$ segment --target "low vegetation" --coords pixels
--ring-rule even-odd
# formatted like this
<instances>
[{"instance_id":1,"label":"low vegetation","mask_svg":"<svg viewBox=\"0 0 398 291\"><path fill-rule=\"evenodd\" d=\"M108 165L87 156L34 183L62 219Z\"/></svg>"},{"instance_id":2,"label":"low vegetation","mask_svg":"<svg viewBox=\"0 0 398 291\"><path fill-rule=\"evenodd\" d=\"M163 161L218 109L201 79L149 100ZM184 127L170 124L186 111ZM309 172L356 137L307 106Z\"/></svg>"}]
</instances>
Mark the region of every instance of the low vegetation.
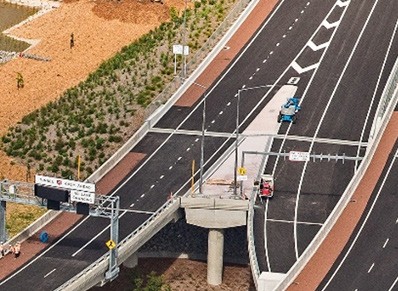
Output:
<instances>
[{"instance_id":1,"label":"low vegetation","mask_svg":"<svg viewBox=\"0 0 398 291\"><path fill-rule=\"evenodd\" d=\"M50 103L26 116L2 137L2 149L8 154L41 174L76 179L78 158L81 158L81 179L86 178L103 163L137 130L144 120L147 107L174 77L174 56L172 52L172 45L185 42L190 46L190 54L193 55L213 33L233 5L234 0L202 0L194 2L194 7L182 13L171 7L170 14L171 21L162 24L130 45L125 47L112 58L102 63L96 71L90 74L86 80L75 87L69 89L56 101ZM181 56L176 60L181 64Z\"/></svg>"}]
</instances>

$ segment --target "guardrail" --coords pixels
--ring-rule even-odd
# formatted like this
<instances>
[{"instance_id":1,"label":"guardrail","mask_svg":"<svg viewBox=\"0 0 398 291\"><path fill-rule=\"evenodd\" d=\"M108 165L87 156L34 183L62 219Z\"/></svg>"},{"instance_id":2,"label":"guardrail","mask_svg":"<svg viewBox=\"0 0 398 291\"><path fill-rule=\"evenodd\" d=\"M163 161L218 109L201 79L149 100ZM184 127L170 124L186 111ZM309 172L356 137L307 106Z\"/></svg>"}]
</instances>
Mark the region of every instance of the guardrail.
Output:
<instances>
[{"instance_id":1,"label":"guardrail","mask_svg":"<svg viewBox=\"0 0 398 291\"><path fill-rule=\"evenodd\" d=\"M285 290L292 284L294 280L312 257L318 249L351 199L351 198L367 169L373 157L382 136L385 130L397 103L398 99L398 89L397 85L398 79L398 59L394 66L382 95L381 102L383 105L379 107L378 115L383 116L375 137L373 140L365 157L354 176L347 187L340 200L320 230L310 244L289 271L284 279L274 290L279 291Z\"/></svg>"},{"instance_id":2,"label":"guardrail","mask_svg":"<svg viewBox=\"0 0 398 291\"><path fill-rule=\"evenodd\" d=\"M248 214L247 230L248 238L248 250L251 269L254 283L255 283L256 290L258 290L258 281L261 274L261 272L258 263L256 251L255 247L254 232L253 226L254 224L254 209L255 201L256 197L254 191L252 191L250 199L250 202Z\"/></svg>"},{"instance_id":3,"label":"guardrail","mask_svg":"<svg viewBox=\"0 0 398 291\"><path fill-rule=\"evenodd\" d=\"M155 231L159 230L172 220L175 216L175 212L179 209L179 200L174 199L167 202L160 208L137 229L118 244L118 259L119 263L123 262L141 247L146 241L144 238L150 239ZM79 274L56 289L60 291L69 290L86 290L92 287L96 284L104 280L104 273L108 270L109 254L105 254L81 272Z\"/></svg>"}]
</instances>

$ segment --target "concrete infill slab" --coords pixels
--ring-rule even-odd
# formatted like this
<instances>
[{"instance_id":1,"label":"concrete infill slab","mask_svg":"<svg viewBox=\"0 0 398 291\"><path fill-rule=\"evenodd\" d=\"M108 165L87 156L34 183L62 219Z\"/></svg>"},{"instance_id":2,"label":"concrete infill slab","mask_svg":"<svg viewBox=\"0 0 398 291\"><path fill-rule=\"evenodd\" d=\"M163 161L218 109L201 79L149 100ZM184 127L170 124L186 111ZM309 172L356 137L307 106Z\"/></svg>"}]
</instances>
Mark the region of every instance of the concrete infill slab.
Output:
<instances>
[{"instance_id":1,"label":"concrete infill slab","mask_svg":"<svg viewBox=\"0 0 398 291\"><path fill-rule=\"evenodd\" d=\"M218 209L231 210L248 210L249 205L248 201L239 199L240 200L228 199L206 198L197 197L191 198L193 197L180 197L180 203L181 207L186 208L194 209L195 208L200 208L212 210Z\"/></svg>"},{"instance_id":2,"label":"concrete infill slab","mask_svg":"<svg viewBox=\"0 0 398 291\"><path fill-rule=\"evenodd\" d=\"M277 134L279 129L280 125L277 121L278 116L281 105L285 103L287 99L294 96L297 90L297 86L293 85L283 85L269 102L250 124L241 134L245 136L244 140L239 143L238 152L238 157L241 158L243 152L250 151L254 151L263 152L269 150L272 144L273 138L266 136L251 136L249 135L270 134ZM228 197L234 194L234 171L235 155L231 154L226 160L210 177L203 186L203 192L206 196L221 197L219 198ZM258 179L261 164L263 160L263 156L255 155L246 155L243 166L246 170L247 179L242 184L242 191L238 188L238 194L249 198L253 188L254 181Z\"/></svg>"}]
</instances>

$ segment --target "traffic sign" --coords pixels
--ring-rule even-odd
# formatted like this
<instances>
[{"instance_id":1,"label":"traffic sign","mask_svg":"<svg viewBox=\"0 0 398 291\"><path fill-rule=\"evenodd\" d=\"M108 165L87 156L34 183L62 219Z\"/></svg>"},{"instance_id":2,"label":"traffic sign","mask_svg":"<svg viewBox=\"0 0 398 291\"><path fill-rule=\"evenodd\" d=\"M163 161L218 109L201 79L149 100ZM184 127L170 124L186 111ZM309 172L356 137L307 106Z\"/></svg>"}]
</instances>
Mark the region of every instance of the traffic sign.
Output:
<instances>
[{"instance_id":1,"label":"traffic sign","mask_svg":"<svg viewBox=\"0 0 398 291\"><path fill-rule=\"evenodd\" d=\"M248 176L246 175L238 175L237 177L237 181L246 181L248 178Z\"/></svg>"},{"instance_id":2,"label":"traffic sign","mask_svg":"<svg viewBox=\"0 0 398 291\"><path fill-rule=\"evenodd\" d=\"M289 154L289 160L292 161L310 161L310 153L308 152L294 151L290 151Z\"/></svg>"},{"instance_id":3,"label":"traffic sign","mask_svg":"<svg viewBox=\"0 0 398 291\"><path fill-rule=\"evenodd\" d=\"M95 203L95 193L89 192L79 191L75 190L71 190L70 193L70 198L72 202L80 202L84 203L93 204Z\"/></svg>"},{"instance_id":4,"label":"traffic sign","mask_svg":"<svg viewBox=\"0 0 398 291\"><path fill-rule=\"evenodd\" d=\"M238 170L239 175L243 176L246 175L247 171L246 168L242 167L241 166Z\"/></svg>"},{"instance_id":5,"label":"traffic sign","mask_svg":"<svg viewBox=\"0 0 398 291\"><path fill-rule=\"evenodd\" d=\"M112 240L110 240L106 242L106 245L110 251L111 250L114 249L116 247L116 243Z\"/></svg>"},{"instance_id":6,"label":"traffic sign","mask_svg":"<svg viewBox=\"0 0 398 291\"><path fill-rule=\"evenodd\" d=\"M60 188L68 190L78 190L88 192L95 192L95 184L70 180L44 176L39 175L35 175L35 183L40 184L44 186L48 186L53 187Z\"/></svg>"}]
</instances>

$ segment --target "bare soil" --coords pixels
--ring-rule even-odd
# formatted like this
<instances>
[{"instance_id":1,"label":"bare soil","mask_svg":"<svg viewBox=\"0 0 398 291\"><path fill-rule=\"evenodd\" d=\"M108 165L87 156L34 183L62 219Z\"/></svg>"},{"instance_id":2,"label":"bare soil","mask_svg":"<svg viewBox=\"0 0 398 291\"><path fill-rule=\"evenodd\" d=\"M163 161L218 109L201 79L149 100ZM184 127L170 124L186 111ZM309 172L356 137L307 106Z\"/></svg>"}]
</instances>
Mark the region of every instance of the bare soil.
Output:
<instances>
[{"instance_id":1,"label":"bare soil","mask_svg":"<svg viewBox=\"0 0 398 291\"><path fill-rule=\"evenodd\" d=\"M139 259L139 265L134 269L129 269L122 267L119 276L115 281L111 282L100 288L92 288L93 291L133 290L133 280L138 277L144 278L152 272L154 272L158 275L162 275L164 281L170 286L172 291L183 291L192 290L203 291L207 290L218 291L235 290L233 291L248 290L255 290L249 266L231 265L224 265L223 282L220 286L214 286L207 284L207 266L205 262L195 260L179 259L156 259L148 258L146 259Z\"/></svg>"}]
</instances>

